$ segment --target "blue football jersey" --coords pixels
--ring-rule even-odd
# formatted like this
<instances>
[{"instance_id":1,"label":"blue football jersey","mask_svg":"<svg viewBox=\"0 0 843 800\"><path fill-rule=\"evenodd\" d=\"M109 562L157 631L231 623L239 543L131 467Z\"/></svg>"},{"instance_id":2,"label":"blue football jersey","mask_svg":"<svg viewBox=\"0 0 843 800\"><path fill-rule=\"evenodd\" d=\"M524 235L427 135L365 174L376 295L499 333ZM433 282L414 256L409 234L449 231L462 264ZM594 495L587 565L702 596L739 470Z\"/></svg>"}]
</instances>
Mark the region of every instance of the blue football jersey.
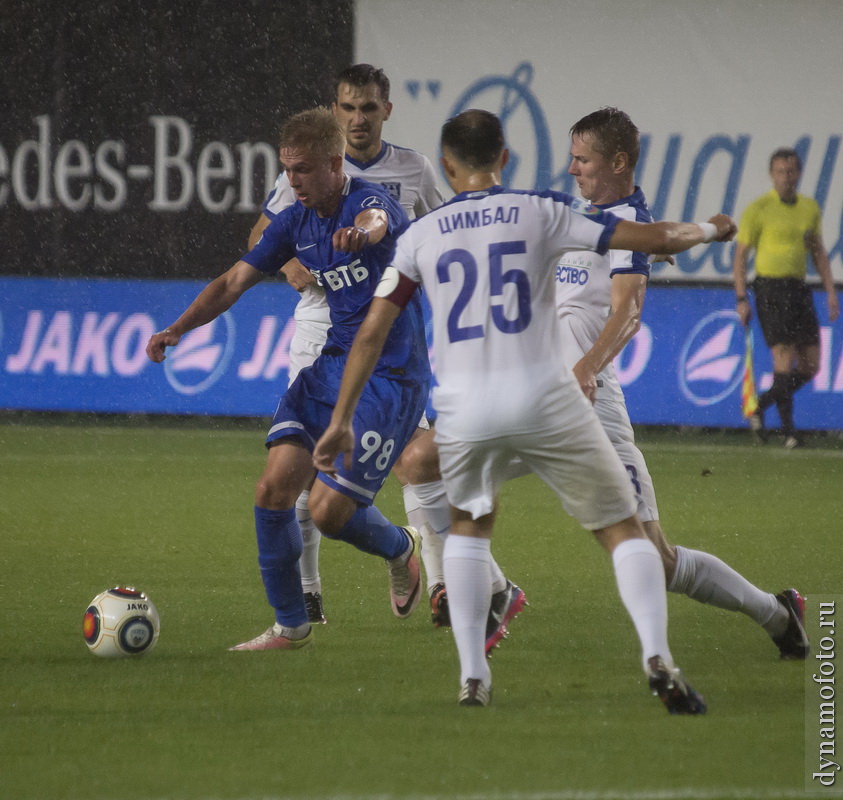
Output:
<instances>
[{"instance_id":1,"label":"blue football jersey","mask_svg":"<svg viewBox=\"0 0 843 800\"><path fill-rule=\"evenodd\" d=\"M366 314L381 276L394 255L396 238L405 230L409 222L406 213L385 187L357 178L347 178L339 206L334 215L325 218L298 202L279 213L265 230L260 241L242 260L263 272L273 274L295 257L310 271L325 290L332 322L324 350L335 353L347 353ZM401 375L414 380L424 380L430 375L420 297L417 292L391 330L375 373ZM352 226L358 213L373 208L383 209L388 215L388 233L379 243L367 246L357 253L337 252L332 245L332 236L336 230Z\"/></svg>"}]
</instances>

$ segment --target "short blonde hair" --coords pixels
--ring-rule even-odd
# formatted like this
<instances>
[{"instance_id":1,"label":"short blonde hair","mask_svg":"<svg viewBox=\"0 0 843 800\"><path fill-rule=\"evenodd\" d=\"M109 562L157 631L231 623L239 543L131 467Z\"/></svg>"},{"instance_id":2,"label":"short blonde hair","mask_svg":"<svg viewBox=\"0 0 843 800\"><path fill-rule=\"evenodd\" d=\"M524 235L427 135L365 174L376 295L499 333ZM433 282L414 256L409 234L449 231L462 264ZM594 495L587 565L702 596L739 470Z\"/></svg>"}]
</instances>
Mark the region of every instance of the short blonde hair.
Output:
<instances>
[{"instance_id":1,"label":"short blonde hair","mask_svg":"<svg viewBox=\"0 0 843 800\"><path fill-rule=\"evenodd\" d=\"M346 141L345 134L331 111L325 107L318 107L296 114L287 120L281 129L279 149L301 150L314 155L330 158L336 155L342 156L345 151Z\"/></svg>"}]
</instances>

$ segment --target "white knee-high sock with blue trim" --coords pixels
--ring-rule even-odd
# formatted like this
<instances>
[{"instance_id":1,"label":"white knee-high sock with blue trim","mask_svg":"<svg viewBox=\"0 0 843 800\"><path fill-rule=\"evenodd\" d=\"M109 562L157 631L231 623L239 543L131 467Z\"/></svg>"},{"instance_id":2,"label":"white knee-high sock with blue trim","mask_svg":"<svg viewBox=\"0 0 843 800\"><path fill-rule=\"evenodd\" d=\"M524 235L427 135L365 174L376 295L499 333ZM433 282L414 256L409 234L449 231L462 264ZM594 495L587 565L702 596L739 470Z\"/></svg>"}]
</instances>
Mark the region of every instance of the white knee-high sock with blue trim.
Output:
<instances>
[{"instance_id":1,"label":"white knee-high sock with blue trim","mask_svg":"<svg viewBox=\"0 0 843 800\"><path fill-rule=\"evenodd\" d=\"M444 571L452 628L459 655L461 668L461 686L468 678L480 678L487 688L491 688L491 674L485 654L485 634L487 618L492 596L490 562L490 540L456 535L448 534L444 551Z\"/></svg>"},{"instance_id":2,"label":"white knee-high sock with blue trim","mask_svg":"<svg viewBox=\"0 0 843 800\"><path fill-rule=\"evenodd\" d=\"M612 557L620 597L632 620L641 642L643 666L646 672L648 659L656 655L661 656L668 668L674 666L667 639L667 604L664 569L658 550L648 539L630 539L622 542L613 550Z\"/></svg>"}]
</instances>

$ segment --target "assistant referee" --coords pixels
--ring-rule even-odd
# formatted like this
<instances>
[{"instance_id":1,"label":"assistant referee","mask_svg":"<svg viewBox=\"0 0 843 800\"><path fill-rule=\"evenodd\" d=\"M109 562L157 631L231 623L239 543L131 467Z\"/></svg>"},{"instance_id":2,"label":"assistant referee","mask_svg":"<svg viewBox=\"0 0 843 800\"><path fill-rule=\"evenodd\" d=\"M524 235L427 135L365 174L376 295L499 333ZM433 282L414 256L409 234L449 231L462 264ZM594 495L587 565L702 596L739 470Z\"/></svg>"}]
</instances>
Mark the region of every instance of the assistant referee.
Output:
<instances>
[{"instance_id":1,"label":"assistant referee","mask_svg":"<svg viewBox=\"0 0 843 800\"><path fill-rule=\"evenodd\" d=\"M741 217L733 265L737 312L746 327L753 313L747 295L747 263L752 250L756 250L754 290L757 314L766 343L771 348L773 360L773 382L769 390L760 396L758 409L748 422L761 441L767 442L763 413L773 404L777 405L786 449L801 446L801 441L793 424L793 394L816 375L819 365L820 343L818 318L813 304L811 289L805 282L807 252L811 255L827 295L829 319L834 322L839 314L839 304L821 231L821 211L815 200L797 192L802 170L801 160L795 149L779 148L770 157L770 172L773 188L748 206Z\"/></svg>"}]
</instances>

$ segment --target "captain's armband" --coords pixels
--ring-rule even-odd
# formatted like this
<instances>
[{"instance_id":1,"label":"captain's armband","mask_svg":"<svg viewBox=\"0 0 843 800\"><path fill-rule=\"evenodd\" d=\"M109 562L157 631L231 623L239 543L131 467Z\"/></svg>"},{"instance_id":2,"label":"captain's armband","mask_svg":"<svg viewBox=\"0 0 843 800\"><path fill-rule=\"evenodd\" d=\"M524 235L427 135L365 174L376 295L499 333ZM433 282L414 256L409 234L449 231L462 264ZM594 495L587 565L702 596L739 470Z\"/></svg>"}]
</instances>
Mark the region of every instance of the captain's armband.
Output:
<instances>
[{"instance_id":1,"label":"captain's armband","mask_svg":"<svg viewBox=\"0 0 843 800\"><path fill-rule=\"evenodd\" d=\"M388 266L385 270L374 293L375 297L383 298L403 309L410 300L420 285L392 266Z\"/></svg>"}]
</instances>

